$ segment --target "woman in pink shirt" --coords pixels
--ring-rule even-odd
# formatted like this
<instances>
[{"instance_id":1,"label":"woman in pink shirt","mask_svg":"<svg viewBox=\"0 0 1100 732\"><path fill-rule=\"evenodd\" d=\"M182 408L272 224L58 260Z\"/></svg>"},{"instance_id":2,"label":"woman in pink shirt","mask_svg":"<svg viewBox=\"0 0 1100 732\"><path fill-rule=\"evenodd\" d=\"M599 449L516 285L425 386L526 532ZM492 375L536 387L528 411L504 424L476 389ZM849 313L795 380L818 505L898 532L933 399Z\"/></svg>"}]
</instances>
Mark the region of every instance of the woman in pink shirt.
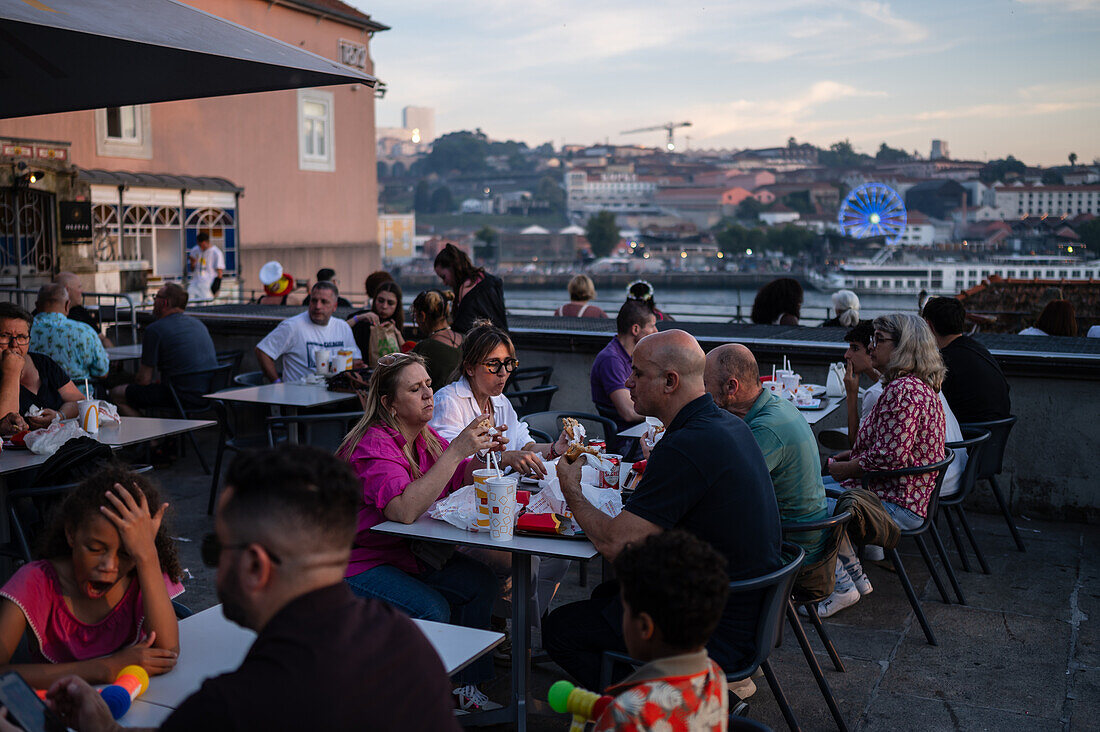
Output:
<instances>
[{"instance_id":1,"label":"woman in pink shirt","mask_svg":"<svg viewBox=\"0 0 1100 732\"><path fill-rule=\"evenodd\" d=\"M371 528L388 520L411 524L423 515L435 501L472 482L472 471L485 465L470 456L496 446L485 415L479 415L449 443L428 426L434 412L433 390L421 356L412 353L383 356L371 377L363 417L342 443L336 455L348 461L362 482L363 500L358 513L358 527L345 580L357 595L381 599L414 617L487 630L493 604L501 589L493 572L485 565L445 545L413 541L373 532ZM487 655L457 676L468 685L454 691L462 708L477 708L486 698L472 684L492 678L492 657Z\"/></svg>"},{"instance_id":2,"label":"woman in pink shirt","mask_svg":"<svg viewBox=\"0 0 1100 732\"><path fill-rule=\"evenodd\" d=\"M882 374L883 392L859 427L852 450L840 453L830 460L828 470L833 483L849 488L860 487L863 473L925 465L938 462L946 456L946 425L944 411L938 396L946 371L934 338L926 322L918 316L898 313L874 319L869 351L872 366ZM926 474L888 478L869 484L895 523L903 530L915 529L924 523L937 474ZM873 589L862 568L849 541L845 539L840 548L836 571L836 588L833 594L817 606L819 615L827 617L853 604Z\"/></svg>"},{"instance_id":3,"label":"woman in pink shirt","mask_svg":"<svg viewBox=\"0 0 1100 732\"><path fill-rule=\"evenodd\" d=\"M178 627L171 599L184 591L179 582L182 572L174 543L162 521L167 504L162 504L157 490L145 477L121 467L109 467L91 476L67 496L43 537L43 558L22 566L0 590L0 671L17 670L32 687L47 688L59 678L76 674L92 684L112 683L122 667L133 664L144 666L151 676L172 670L179 652ZM23 634L28 631L31 663L9 663Z\"/></svg>"}]
</instances>

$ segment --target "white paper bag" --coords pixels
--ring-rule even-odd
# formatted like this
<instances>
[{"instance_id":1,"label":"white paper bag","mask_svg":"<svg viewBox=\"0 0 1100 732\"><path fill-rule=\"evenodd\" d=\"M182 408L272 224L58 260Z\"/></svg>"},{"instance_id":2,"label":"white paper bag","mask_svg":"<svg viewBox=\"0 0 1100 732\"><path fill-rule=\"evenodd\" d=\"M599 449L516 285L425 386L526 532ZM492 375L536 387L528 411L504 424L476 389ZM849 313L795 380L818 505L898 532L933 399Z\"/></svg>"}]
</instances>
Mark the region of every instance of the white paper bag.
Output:
<instances>
[{"instance_id":1,"label":"white paper bag","mask_svg":"<svg viewBox=\"0 0 1100 732\"><path fill-rule=\"evenodd\" d=\"M831 364L828 372L826 388L826 396L831 397L841 397L845 395L843 380L845 373L845 364L842 362Z\"/></svg>"},{"instance_id":2,"label":"white paper bag","mask_svg":"<svg viewBox=\"0 0 1100 732\"><path fill-rule=\"evenodd\" d=\"M43 455L53 455L66 442L70 439L87 435L74 420L68 422L56 421L47 427L29 432L25 437L25 445L33 453Z\"/></svg>"}]
</instances>

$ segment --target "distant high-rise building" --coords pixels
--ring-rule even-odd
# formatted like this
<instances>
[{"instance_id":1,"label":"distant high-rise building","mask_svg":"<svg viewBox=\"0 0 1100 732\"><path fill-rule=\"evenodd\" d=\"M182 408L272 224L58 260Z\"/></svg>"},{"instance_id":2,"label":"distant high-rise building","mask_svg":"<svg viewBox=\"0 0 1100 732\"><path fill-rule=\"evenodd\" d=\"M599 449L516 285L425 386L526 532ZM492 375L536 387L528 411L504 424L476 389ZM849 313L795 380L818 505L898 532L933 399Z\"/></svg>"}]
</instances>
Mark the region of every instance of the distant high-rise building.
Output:
<instances>
[{"instance_id":1,"label":"distant high-rise building","mask_svg":"<svg viewBox=\"0 0 1100 732\"><path fill-rule=\"evenodd\" d=\"M403 127L408 130L413 131L413 142L424 144L433 142L435 138L434 117L434 108L406 106L403 110Z\"/></svg>"},{"instance_id":2,"label":"distant high-rise building","mask_svg":"<svg viewBox=\"0 0 1100 732\"><path fill-rule=\"evenodd\" d=\"M930 158L932 160L948 159L950 158L947 141L935 139L932 142Z\"/></svg>"}]
</instances>

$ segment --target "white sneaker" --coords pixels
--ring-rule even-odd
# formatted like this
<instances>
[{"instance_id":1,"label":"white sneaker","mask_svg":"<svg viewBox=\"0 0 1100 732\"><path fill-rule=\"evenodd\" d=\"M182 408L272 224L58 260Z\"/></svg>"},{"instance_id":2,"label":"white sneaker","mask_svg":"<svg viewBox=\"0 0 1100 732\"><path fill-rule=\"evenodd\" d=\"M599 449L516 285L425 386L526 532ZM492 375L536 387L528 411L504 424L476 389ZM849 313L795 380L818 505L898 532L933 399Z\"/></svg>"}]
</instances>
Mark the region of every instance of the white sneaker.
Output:
<instances>
[{"instance_id":1,"label":"white sneaker","mask_svg":"<svg viewBox=\"0 0 1100 732\"><path fill-rule=\"evenodd\" d=\"M827 598L819 603L817 607L817 613L820 618L827 618L846 608L851 606L858 602L861 596L859 590L854 587L846 592L834 592Z\"/></svg>"},{"instance_id":2,"label":"white sneaker","mask_svg":"<svg viewBox=\"0 0 1100 732\"><path fill-rule=\"evenodd\" d=\"M457 704L459 709L463 711L475 711L483 709L491 700L473 684L454 689L452 693L457 697Z\"/></svg>"},{"instance_id":3,"label":"white sneaker","mask_svg":"<svg viewBox=\"0 0 1100 732\"><path fill-rule=\"evenodd\" d=\"M844 564L842 559L838 558L838 565L843 566L847 575L861 596L869 594L873 591L873 587L869 579L858 562L853 563L853 567Z\"/></svg>"}]
</instances>

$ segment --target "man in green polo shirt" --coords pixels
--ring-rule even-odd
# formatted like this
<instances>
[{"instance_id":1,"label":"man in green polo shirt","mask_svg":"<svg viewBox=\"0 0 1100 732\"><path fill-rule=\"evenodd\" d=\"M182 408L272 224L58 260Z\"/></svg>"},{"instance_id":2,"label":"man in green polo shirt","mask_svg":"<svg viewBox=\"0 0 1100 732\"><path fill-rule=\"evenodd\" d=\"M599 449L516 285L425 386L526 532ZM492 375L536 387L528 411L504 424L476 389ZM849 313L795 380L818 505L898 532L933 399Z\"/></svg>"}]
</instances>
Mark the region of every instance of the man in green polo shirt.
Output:
<instances>
[{"instance_id":1,"label":"man in green polo shirt","mask_svg":"<svg viewBox=\"0 0 1100 732\"><path fill-rule=\"evenodd\" d=\"M745 420L764 455L774 487L781 518L784 522L805 522L819 520L829 516L815 437L804 417L790 401L776 396L761 387L756 359L746 346L739 344L726 344L707 353L704 379L706 388L718 406ZM825 541L820 532L793 537L806 551L806 563L811 564L821 558Z\"/></svg>"}]
</instances>

